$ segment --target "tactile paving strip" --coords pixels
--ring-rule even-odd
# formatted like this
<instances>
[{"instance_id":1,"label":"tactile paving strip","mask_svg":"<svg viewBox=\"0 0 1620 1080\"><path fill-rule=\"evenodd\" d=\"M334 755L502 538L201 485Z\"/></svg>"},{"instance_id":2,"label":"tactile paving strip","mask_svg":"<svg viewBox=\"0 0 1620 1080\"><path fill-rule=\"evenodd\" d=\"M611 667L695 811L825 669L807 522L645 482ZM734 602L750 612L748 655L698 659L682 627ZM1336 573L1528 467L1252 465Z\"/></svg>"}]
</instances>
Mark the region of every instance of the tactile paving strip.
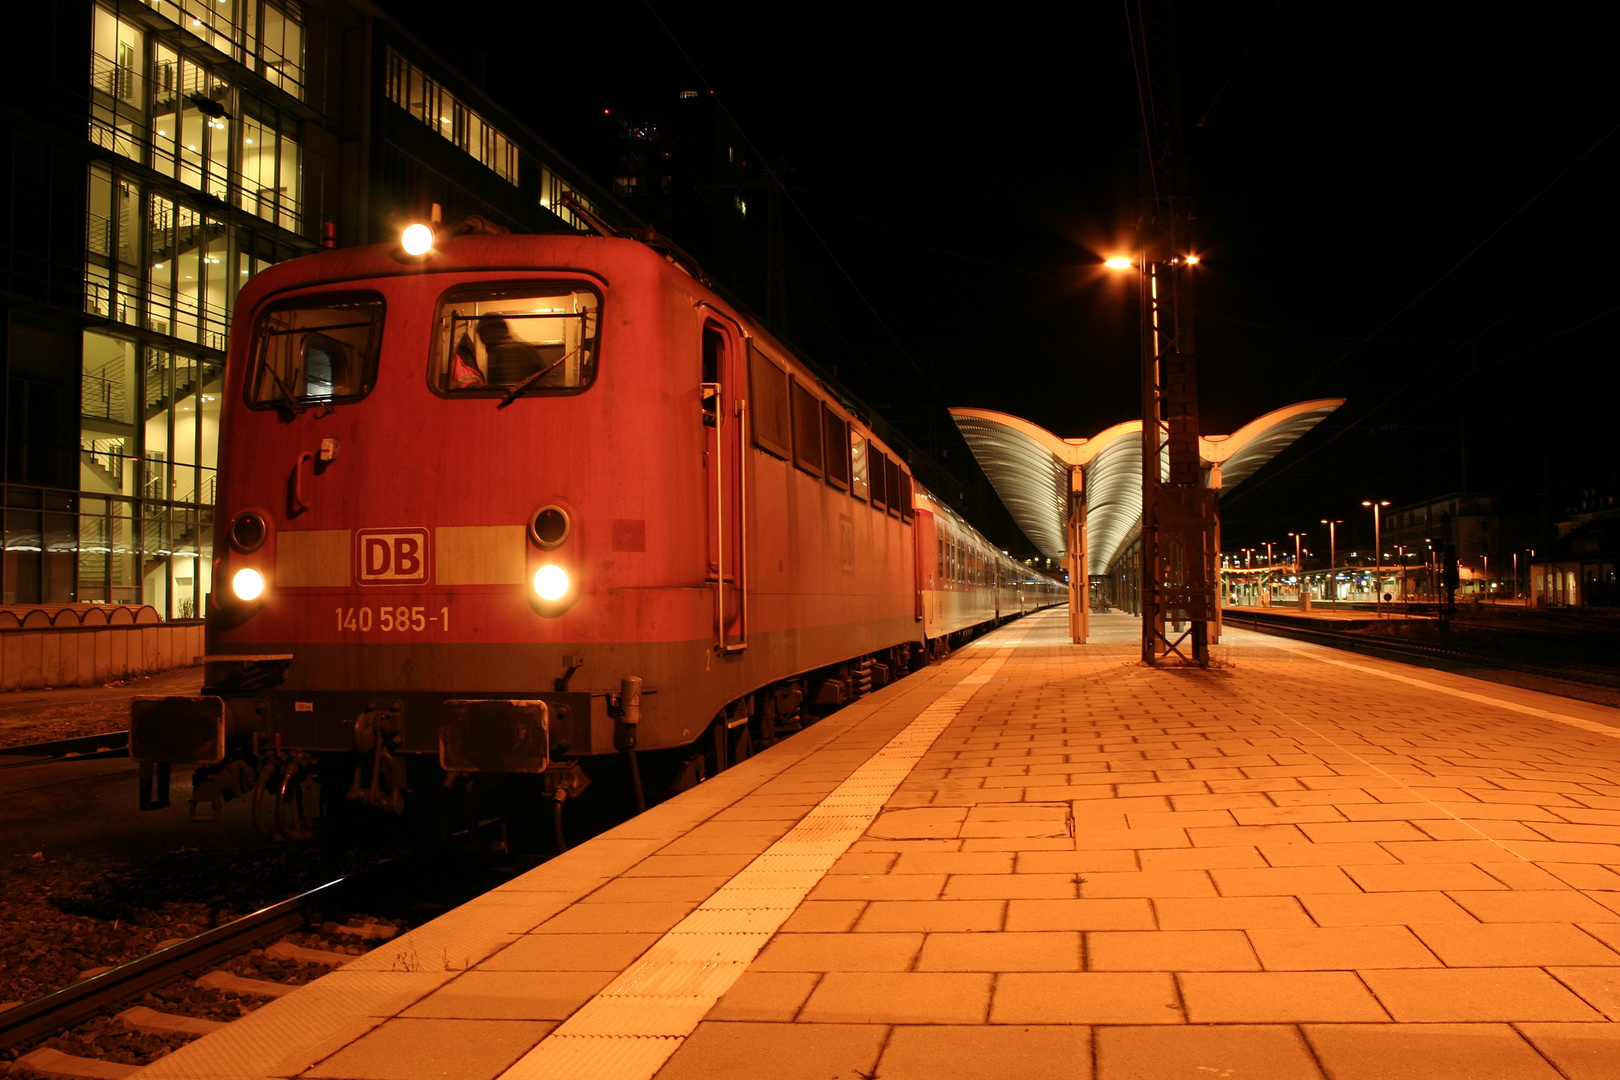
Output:
<instances>
[{"instance_id":1,"label":"tactile paving strip","mask_svg":"<svg viewBox=\"0 0 1620 1080\"><path fill-rule=\"evenodd\" d=\"M951 687L816 806L793 829L744 868L503 1075L499 1080L650 1080L843 853L868 828L892 794L968 700L993 676L1020 642L1008 642Z\"/></svg>"}]
</instances>

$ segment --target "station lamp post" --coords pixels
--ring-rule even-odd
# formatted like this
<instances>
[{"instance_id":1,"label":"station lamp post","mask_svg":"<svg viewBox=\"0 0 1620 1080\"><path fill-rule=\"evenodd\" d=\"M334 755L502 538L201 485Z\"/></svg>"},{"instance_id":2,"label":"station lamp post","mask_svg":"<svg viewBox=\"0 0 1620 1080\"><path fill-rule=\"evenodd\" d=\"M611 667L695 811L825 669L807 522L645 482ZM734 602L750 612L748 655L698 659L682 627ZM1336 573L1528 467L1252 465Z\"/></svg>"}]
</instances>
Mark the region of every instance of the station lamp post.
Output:
<instances>
[{"instance_id":1,"label":"station lamp post","mask_svg":"<svg viewBox=\"0 0 1620 1080\"><path fill-rule=\"evenodd\" d=\"M1337 592L1336 549L1336 525L1344 523L1344 519L1321 519L1320 523L1329 525L1330 531L1330 579L1329 586L1331 593L1332 607L1336 612Z\"/></svg>"},{"instance_id":2,"label":"station lamp post","mask_svg":"<svg viewBox=\"0 0 1620 1080\"><path fill-rule=\"evenodd\" d=\"M1371 508L1375 530L1375 574L1374 578L1375 596L1375 613L1381 618L1382 589L1381 582L1381 508L1390 506L1389 500L1364 500L1361 505Z\"/></svg>"},{"instance_id":3,"label":"station lamp post","mask_svg":"<svg viewBox=\"0 0 1620 1080\"><path fill-rule=\"evenodd\" d=\"M1298 598L1296 602L1302 610L1305 606L1306 583L1303 576L1302 545L1303 532L1291 532L1287 533L1295 540L1296 548L1296 557L1294 567L1297 582Z\"/></svg>"}]
</instances>

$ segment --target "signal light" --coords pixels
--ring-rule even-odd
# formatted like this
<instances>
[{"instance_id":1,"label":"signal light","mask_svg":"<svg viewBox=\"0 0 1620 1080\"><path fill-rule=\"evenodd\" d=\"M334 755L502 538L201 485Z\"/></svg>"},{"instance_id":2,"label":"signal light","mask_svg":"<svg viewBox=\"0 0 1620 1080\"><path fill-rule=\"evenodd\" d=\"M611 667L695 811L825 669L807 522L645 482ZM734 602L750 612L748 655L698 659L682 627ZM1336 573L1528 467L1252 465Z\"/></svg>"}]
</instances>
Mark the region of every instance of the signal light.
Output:
<instances>
[{"instance_id":1,"label":"signal light","mask_svg":"<svg viewBox=\"0 0 1620 1080\"><path fill-rule=\"evenodd\" d=\"M569 575L563 568L554 564L547 564L537 569L532 582L535 592L540 599L549 602L555 602L567 595L571 584Z\"/></svg>"},{"instance_id":2,"label":"signal light","mask_svg":"<svg viewBox=\"0 0 1620 1080\"><path fill-rule=\"evenodd\" d=\"M410 225L404 229L401 235L401 248L408 255L415 257L424 257L433 251L435 237L433 230L429 225L418 222Z\"/></svg>"},{"instance_id":3,"label":"signal light","mask_svg":"<svg viewBox=\"0 0 1620 1080\"><path fill-rule=\"evenodd\" d=\"M244 568L236 572L232 579L232 590L237 598L244 602L251 602L260 598L264 590L264 579L261 573L251 568Z\"/></svg>"}]
</instances>

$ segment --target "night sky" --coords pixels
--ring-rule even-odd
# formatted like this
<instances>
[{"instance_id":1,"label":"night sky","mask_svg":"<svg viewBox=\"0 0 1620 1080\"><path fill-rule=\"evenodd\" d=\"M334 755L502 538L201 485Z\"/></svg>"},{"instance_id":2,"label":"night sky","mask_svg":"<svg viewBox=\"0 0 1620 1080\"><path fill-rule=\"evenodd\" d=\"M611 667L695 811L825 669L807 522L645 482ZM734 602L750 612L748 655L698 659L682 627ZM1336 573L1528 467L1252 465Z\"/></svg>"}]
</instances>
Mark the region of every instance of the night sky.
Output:
<instances>
[{"instance_id":1,"label":"night sky","mask_svg":"<svg viewBox=\"0 0 1620 1080\"><path fill-rule=\"evenodd\" d=\"M1346 396L1341 412L1223 501L1224 539L1228 551L1340 516L1360 526L1364 497L1406 502L1463 489L1501 494L1504 519L1554 517L1589 493L1620 496L1620 454L1616 448L1620 137L1612 40L1594 6L1565 11L1260 2L1184 5L1178 14L1181 96L1203 268L1196 305L1203 431L1224 434L1269 409L1309 397ZM471 74L571 159L598 156L602 109L639 110L688 90L713 91L788 187L789 339L880 408L910 399L913 426L953 404L1006 410L1072 437L1138 416L1135 287L1100 268L1103 256L1131 248L1137 206L1137 105L1122 4L982 5L954 15L937 5L646 3L617 0L572 6L467 1L450 29L443 4L380 0L432 47Z\"/></svg>"}]
</instances>

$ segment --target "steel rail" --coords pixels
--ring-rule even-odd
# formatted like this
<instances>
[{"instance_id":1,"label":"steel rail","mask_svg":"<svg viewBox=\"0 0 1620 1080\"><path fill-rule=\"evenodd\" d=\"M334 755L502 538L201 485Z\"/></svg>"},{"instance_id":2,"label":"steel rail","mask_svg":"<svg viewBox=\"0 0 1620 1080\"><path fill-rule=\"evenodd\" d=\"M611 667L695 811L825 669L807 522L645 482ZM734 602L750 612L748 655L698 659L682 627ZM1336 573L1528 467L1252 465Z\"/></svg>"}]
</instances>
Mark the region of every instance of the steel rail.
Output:
<instances>
[{"instance_id":1,"label":"steel rail","mask_svg":"<svg viewBox=\"0 0 1620 1080\"><path fill-rule=\"evenodd\" d=\"M29 760L0 762L0 769L64 761L127 757L129 732L125 730L37 743L0 747L0 757L21 757Z\"/></svg>"},{"instance_id":2,"label":"steel rail","mask_svg":"<svg viewBox=\"0 0 1620 1080\"><path fill-rule=\"evenodd\" d=\"M259 939L275 937L305 925L316 905L331 900L353 876L336 879L306 892L121 965L0 1013L0 1048L10 1049L64 1030L97 1013L102 1008L180 977L186 971L238 952Z\"/></svg>"}]
</instances>

